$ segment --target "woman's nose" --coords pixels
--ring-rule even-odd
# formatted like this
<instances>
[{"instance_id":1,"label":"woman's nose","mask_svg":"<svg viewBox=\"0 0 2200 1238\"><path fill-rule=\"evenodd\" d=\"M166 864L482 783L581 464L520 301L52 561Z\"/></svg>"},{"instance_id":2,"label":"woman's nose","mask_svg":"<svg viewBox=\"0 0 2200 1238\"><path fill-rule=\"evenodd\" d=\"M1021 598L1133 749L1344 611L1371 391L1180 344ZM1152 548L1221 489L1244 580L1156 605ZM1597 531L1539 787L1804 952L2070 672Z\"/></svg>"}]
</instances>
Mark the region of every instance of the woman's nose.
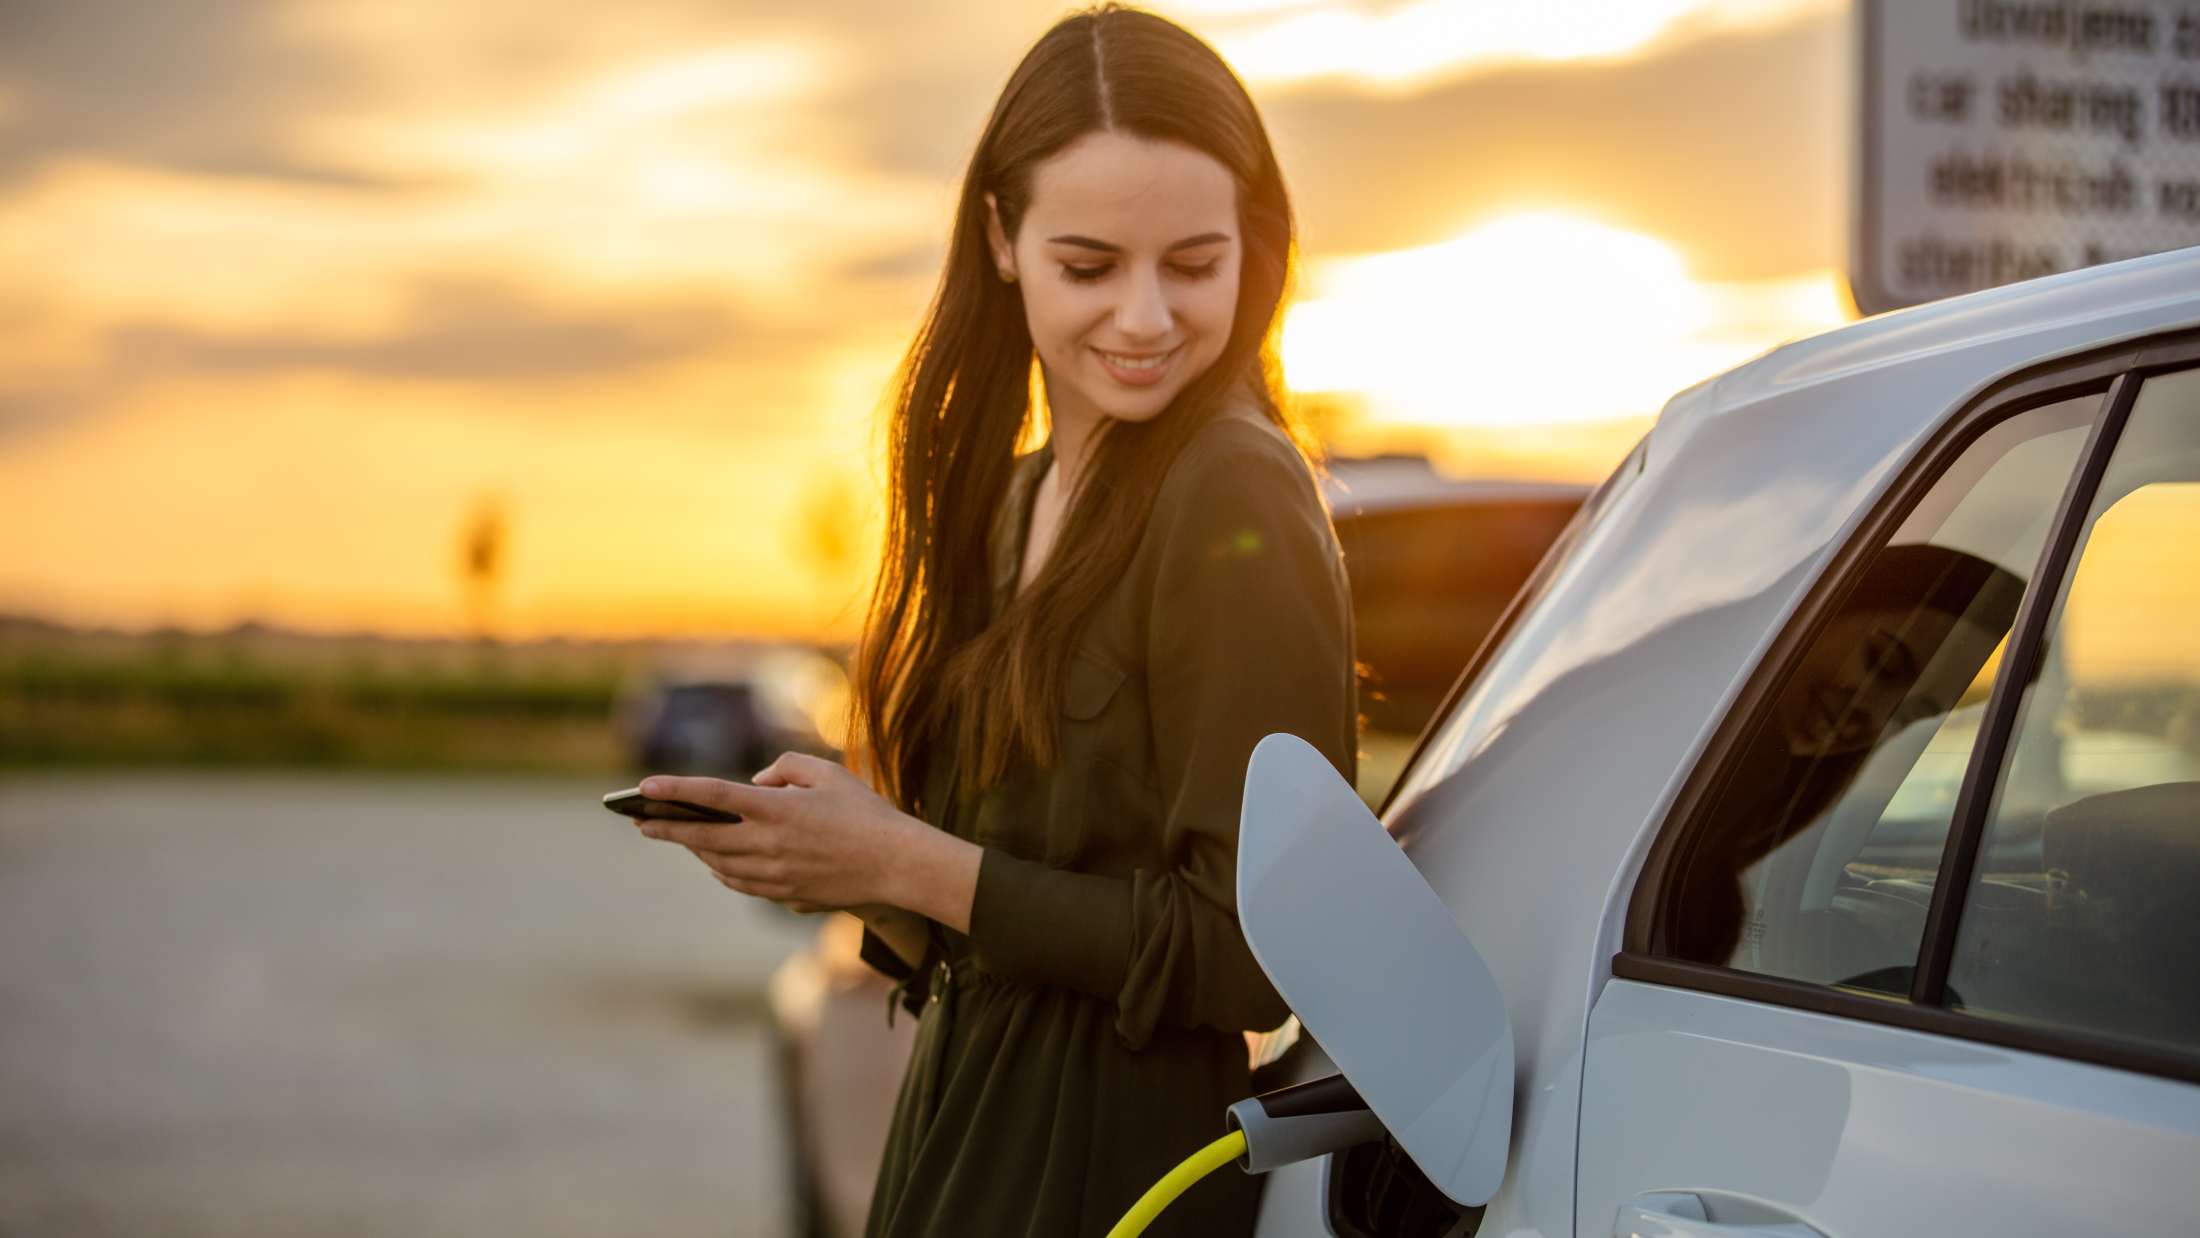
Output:
<instances>
[{"instance_id":1,"label":"woman's nose","mask_svg":"<svg viewBox=\"0 0 2200 1238\"><path fill-rule=\"evenodd\" d=\"M1173 315L1157 272L1135 274L1123 283L1124 293L1115 310L1115 327L1125 338L1152 339L1166 335L1173 325Z\"/></svg>"}]
</instances>

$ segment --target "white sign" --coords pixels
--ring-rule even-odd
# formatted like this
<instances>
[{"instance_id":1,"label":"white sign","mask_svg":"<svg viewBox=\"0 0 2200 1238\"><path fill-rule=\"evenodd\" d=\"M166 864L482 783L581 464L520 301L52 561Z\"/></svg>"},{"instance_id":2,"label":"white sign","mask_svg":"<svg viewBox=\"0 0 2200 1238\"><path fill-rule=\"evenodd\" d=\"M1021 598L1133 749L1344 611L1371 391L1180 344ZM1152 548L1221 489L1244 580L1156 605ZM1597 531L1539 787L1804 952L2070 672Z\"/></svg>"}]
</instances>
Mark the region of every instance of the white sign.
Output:
<instances>
[{"instance_id":1,"label":"white sign","mask_svg":"<svg viewBox=\"0 0 2200 1238\"><path fill-rule=\"evenodd\" d=\"M1862 110L1851 287L1860 309L1869 313L2125 257L2200 244L2200 0L1859 0Z\"/></svg>"}]
</instances>

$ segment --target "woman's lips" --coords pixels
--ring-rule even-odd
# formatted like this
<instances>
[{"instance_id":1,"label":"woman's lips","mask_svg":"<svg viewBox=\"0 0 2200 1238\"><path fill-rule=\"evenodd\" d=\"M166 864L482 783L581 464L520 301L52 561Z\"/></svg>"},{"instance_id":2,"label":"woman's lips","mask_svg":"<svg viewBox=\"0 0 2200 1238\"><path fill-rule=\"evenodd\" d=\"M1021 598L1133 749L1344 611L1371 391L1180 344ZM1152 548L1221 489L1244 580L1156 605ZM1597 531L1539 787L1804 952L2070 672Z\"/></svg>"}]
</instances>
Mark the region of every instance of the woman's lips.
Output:
<instances>
[{"instance_id":1,"label":"woman's lips","mask_svg":"<svg viewBox=\"0 0 2200 1238\"><path fill-rule=\"evenodd\" d=\"M1145 355L1112 353L1095 348L1094 351L1103 369L1118 382L1130 386L1146 386L1155 384L1165 377L1182 345L1163 353Z\"/></svg>"}]
</instances>

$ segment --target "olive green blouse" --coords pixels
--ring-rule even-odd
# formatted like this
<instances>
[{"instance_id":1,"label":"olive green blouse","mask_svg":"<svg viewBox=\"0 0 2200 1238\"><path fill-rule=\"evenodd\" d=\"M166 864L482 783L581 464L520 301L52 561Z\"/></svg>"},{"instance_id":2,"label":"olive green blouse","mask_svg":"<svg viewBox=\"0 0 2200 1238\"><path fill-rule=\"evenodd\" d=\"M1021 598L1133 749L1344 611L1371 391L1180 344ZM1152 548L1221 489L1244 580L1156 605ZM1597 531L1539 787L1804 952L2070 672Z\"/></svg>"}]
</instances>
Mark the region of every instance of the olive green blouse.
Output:
<instances>
[{"instance_id":1,"label":"olive green blouse","mask_svg":"<svg viewBox=\"0 0 2200 1238\"><path fill-rule=\"evenodd\" d=\"M928 957L915 969L867 933L863 957L901 982L899 1000L922 1017L890 1131L866 1232L874 1238L959 1235L1102 1235L1158 1177L1225 1131L1224 1109L1249 1092L1244 1030L1275 1027L1288 1012L1248 951L1234 910L1236 843L1246 761L1260 737L1285 730L1316 745L1349 780L1356 773L1356 688L1347 584L1336 540L1308 467L1287 438L1256 414L1232 412L1199 429L1168 471L1130 565L1079 636L1061 700L1061 760L1044 770L1026 763L967 803L946 800L952 757L939 757L927 772L928 803L947 803L938 826L984 847L968 936L932 923ZM1231 1166L1193 1187L1148 1230L1152 1236L1249 1234L1259 1182ZM993 537L994 613L1014 595L1036 485L1052 458L1047 447L1020 458Z\"/></svg>"}]
</instances>

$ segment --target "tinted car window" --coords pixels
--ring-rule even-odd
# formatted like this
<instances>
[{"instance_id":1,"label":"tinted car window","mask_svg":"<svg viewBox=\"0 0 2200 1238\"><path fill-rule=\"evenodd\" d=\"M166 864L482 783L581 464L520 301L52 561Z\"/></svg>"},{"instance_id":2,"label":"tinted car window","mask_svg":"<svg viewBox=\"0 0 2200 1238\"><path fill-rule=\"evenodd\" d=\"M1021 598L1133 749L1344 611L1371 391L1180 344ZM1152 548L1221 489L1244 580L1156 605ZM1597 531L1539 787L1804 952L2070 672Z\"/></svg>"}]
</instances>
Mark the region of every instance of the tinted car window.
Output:
<instances>
[{"instance_id":1,"label":"tinted car window","mask_svg":"<svg viewBox=\"0 0 2200 1238\"><path fill-rule=\"evenodd\" d=\"M1865 565L1772 685L1768 704L1727 754L1714 790L1679 851L1661 912L1670 956L1752 972L1891 995L1907 993L1958 789L2004 642L2102 398L2097 393L2024 412L1994 425L1963 451Z\"/></svg>"},{"instance_id":2,"label":"tinted car window","mask_svg":"<svg viewBox=\"0 0 2200 1238\"><path fill-rule=\"evenodd\" d=\"M2039 672L2023 691L2011 752L1996 787L1981 854L1963 906L1947 1004L1976 1013L2200 1049L2200 662L2200 370L2151 379L2141 387L2082 528L2079 554L2052 611Z\"/></svg>"}]
</instances>

